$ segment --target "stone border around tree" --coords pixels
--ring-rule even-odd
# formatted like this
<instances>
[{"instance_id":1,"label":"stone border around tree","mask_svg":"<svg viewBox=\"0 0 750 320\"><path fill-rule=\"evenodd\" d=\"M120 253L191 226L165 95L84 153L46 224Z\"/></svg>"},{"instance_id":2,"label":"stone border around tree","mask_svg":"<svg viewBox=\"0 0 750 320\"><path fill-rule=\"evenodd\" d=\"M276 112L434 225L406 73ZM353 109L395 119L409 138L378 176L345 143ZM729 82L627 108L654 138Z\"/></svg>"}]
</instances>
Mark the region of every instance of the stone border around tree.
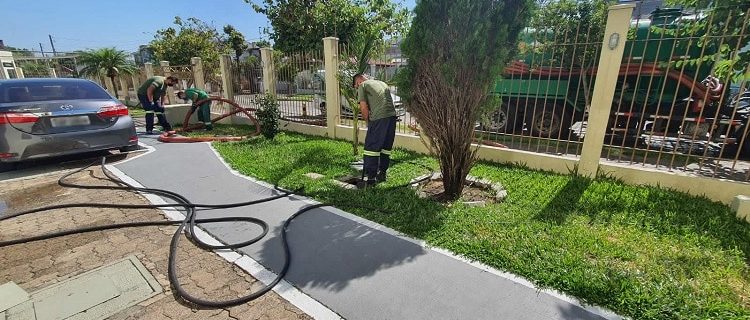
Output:
<instances>
[{"instance_id":1,"label":"stone border around tree","mask_svg":"<svg viewBox=\"0 0 750 320\"><path fill-rule=\"evenodd\" d=\"M492 191L494 191L494 198L497 204L501 202L507 197L507 190L499 183L494 183L489 180L472 176L466 176L466 186L473 186ZM427 194L418 189L425 185L429 181L442 180L442 173L438 172L434 172L420 176L416 178L412 179L409 186L413 189L417 191L419 197L426 198ZM486 201L465 201L461 203L471 206L486 206Z\"/></svg>"}]
</instances>

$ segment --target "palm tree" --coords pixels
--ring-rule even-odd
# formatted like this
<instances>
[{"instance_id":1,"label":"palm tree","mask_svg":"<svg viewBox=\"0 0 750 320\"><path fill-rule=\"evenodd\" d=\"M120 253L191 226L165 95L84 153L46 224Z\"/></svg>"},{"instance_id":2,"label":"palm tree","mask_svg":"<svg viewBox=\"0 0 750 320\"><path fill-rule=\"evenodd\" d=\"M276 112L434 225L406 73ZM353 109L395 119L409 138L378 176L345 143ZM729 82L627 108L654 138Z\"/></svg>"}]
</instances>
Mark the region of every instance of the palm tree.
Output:
<instances>
[{"instance_id":1,"label":"palm tree","mask_svg":"<svg viewBox=\"0 0 750 320\"><path fill-rule=\"evenodd\" d=\"M135 66L127 61L127 54L123 51L118 50L114 48L100 48L102 49L89 50L80 54L79 61L83 66L82 73L89 76L105 76L110 78L113 84L116 98L119 98L115 78L121 74L128 75L135 73L137 69Z\"/></svg>"}]
</instances>

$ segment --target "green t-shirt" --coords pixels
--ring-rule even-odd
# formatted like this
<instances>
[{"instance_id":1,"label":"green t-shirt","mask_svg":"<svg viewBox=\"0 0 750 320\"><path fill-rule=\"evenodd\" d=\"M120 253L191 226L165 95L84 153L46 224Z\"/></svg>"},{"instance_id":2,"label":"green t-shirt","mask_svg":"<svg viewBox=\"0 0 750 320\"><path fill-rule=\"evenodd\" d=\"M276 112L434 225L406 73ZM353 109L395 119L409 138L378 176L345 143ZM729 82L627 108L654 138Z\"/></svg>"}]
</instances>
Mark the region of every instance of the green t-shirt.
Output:
<instances>
[{"instance_id":1,"label":"green t-shirt","mask_svg":"<svg viewBox=\"0 0 750 320\"><path fill-rule=\"evenodd\" d=\"M166 94L167 88L166 82L166 78L161 76L155 76L146 80L139 88L137 92L140 95L147 95L147 91L150 86L154 86L153 96L153 100L157 101Z\"/></svg>"},{"instance_id":2,"label":"green t-shirt","mask_svg":"<svg viewBox=\"0 0 750 320\"><path fill-rule=\"evenodd\" d=\"M204 100L209 98L209 95L204 91L200 89L194 88L189 88L184 91L185 97L186 99L190 100L194 103Z\"/></svg>"},{"instance_id":3,"label":"green t-shirt","mask_svg":"<svg viewBox=\"0 0 750 320\"><path fill-rule=\"evenodd\" d=\"M376 80L367 80L362 82L358 90L358 100L361 102L366 102L369 108L369 121L373 121L389 117L396 116L396 113L389 86L384 82Z\"/></svg>"}]
</instances>

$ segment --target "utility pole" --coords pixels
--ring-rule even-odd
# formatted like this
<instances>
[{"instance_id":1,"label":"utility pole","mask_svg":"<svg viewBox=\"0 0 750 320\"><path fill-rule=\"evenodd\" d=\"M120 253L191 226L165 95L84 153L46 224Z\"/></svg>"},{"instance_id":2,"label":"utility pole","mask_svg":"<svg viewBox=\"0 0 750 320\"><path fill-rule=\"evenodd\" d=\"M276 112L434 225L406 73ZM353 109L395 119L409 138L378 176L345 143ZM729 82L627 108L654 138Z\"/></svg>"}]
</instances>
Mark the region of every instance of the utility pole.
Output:
<instances>
[{"instance_id":1,"label":"utility pole","mask_svg":"<svg viewBox=\"0 0 750 320\"><path fill-rule=\"evenodd\" d=\"M52 48L53 54L53 56L56 56L56 52L53 40L51 35L47 35L49 36L49 40Z\"/></svg>"},{"instance_id":2,"label":"utility pole","mask_svg":"<svg viewBox=\"0 0 750 320\"><path fill-rule=\"evenodd\" d=\"M42 43L39 43L40 49L42 56L42 57L46 57L45 53L43 49ZM51 66L49 65L49 61L48 60L44 60L46 65L47 65L47 67Z\"/></svg>"}]
</instances>

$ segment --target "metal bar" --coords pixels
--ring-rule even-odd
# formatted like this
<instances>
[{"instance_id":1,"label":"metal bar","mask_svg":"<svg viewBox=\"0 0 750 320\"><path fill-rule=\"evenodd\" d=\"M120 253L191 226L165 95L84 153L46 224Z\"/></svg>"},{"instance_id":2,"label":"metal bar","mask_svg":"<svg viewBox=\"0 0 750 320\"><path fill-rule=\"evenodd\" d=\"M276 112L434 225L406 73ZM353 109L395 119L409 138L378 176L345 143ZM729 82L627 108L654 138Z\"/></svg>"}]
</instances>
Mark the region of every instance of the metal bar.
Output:
<instances>
[{"instance_id":1,"label":"metal bar","mask_svg":"<svg viewBox=\"0 0 750 320\"><path fill-rule=\"evenodd\" d=\"M719 159L721 159L729 138L730 130L734 127L731 125L727 125L727 128L724 134L724 143L722 143L718 156ZM745 13L745 18L742 24L742 27L739 35L730 35L730 37L736 36L741 38L745 34L748 23L748 16L750 16L750 8L748 8ZM718 102L717 113L720 111L724 103L724 99L726 96L723 91L721 96ZM737 153L732 165L732 170L733 172L741 149L741 144L737 149ZM739 52L743 44L738 40L733 52ZM737 113L737 107L732 108L732 115L730 116L730 120L734 120ZM724 83L730 84L732 79L731 80L731 73ZM735 59L730 66L730 70L733 70L736 62ZM714 171L711 177L715 177L718 165L714 167ZM748 66L746 71L745 74L748 74L748 70L750 70L750 66ZM731 10L730 15L727 20L731 20ZM744 86L745 82L744 80L740 86ZM723 89L728 91L728 87ZM722 33L726 36L727 32ZM725 25L728 26L729 22Z\"/></svg>"},{"instance_id":2,"label":"metal bar","mask_svg":"<svg viewBox=\"0 0 750 320\"><path fill-rule=\"evenodd\" d=\"M657 106L657 116L662 102L663 96L669 80L668 73L672 67L672 63L668 63L664 74L662 86L659 95L656 106ZM676 97L676 94L679 90L680 83L678 81L676 84L675 93L670 109L665 128L665 132L668 132L671 124L671 119L673 115ZM657 158L655 164L657 168L659 167L662 154L664 149L665 144L663 141L657 154ZM674 57L677 44L679 43L679 39L678 41L676 36L672 43L672 47L670 53L670 57ZM682 25L678 23L676 31L676 35L679 35ZM668 167L668 171L672 169L671 167ZM672 150L673 154L676 150ZM684 71L684 67L682 70ZM666 139L666 133L665 136Z\"/></svg>"},{"instance_id":3,"label":"metal bar","mask_svg":"<svg viewBox=\"0 0 750 320\"><path fill-rule=\"evenodd\" d=\"M633 114L633 109L635 108L636 100L636 95L641 84L641 75L643 71L644 59L641 59L638 67L638 71L636 75L636 82L633 90L633 98L631 101L628 113ZM636 148L638 140L640 136L644 121L644 112L641 111L636 124L637 128L633 148ZM641 57L645 57L648 42L651 40L651 32L647 32L646 39L644 40L640 40L634 39L631 51L639 41L645 42L641 53ZM623 139L620 147L621 151L625 146L627 139ZM626 129L630 126L631 117L629 117L626 122ZM628 165L632 164L634 159L634 153L630 158ZM630 69L631 65L629 62L625 70ZM622 161L622 154L618 157L618 161ZM636 31L639 26L640 20L638 20L638 24L636 24Z\"/></svg>"},{"instance_id":4,"label":"metal bar","mask_svg":"<svg viewBox=\"0 0 750 320\"><path fill-rule=\"evenodd\" d=\"M579 36L581 29L581 25L580 22L577 26L573 43L573 51L571 57L575 57L577 51L579 47ZM572 130L568 130L568 135L565 144L564 154L568 154L570 144L573 132ZM568 70L568 74L572 74L574 68L574 64L570 62ZM570 123L572 124L575 119L575 107L571 115ZM580 141L581 132L580 131L576 138ZM576 99L572 101L577 102L578 91L576 94ZM581 130L583 127L583 116L582 118ZM556 153L560 152L556 147L555 152ZM570 89L569 85L569 81L567 90L569 91ZM568 95L566 92L566 98ZM585 113L585 106L584 111ZM558 145L559 148L559 142ZM575 153L578 154L578 152Z\"/></svg>"},{"instance_id":5,"label":"metal bar","mask_svg":"<svg viewBox=\"0 0 750 320\"><path fill-rule=\"evenodd\" d=\"M697 136L698 130L694 130L689 145L688 150L692 150ZM704 37L700 56L704 56L708 41L709 37ZM695 86L691 86L688 97L692 98L695 91ZM703 113L705 109L705 103L699 112L697 118L703 118ZM715 15L709 15L709 20L707 25L712 25ZM703 62L702 60L699 60L695 70L699 70ZM698 75L697 71L693 76L692 82L696 83ZM683 167L686 167L688 164L689 158L686 158ZM684 116L688 116L687 115L689 108L687 108ZM697 8L694 12L694 14L697 14ZM700 41L700 38L696 38L697 41ZM695 30L692 35L695 36ZM691 44L693 40L691 36Z\"/></svg>"},{"instance_id":6,"label":"metal bar","mask_svg":"<svg viewBox=\"0 0 750 320\"><path fill-rule=\"evenodd\" d=\"M560 33L556 32L555 31L552 46L548 46L544 49L548 50L551 49L550 59L550 63L549 67L553 66L553 61L557 50L559 46L564 46L564 42L561 44L558 40ZM548 108L549 85L544 85L545 89L543 101L542 106L542 116L541 121L543 126L545 116ZM539 152L540 148L542 145L539 140L537 140L535 152ZM538 135L538 138L542 138L541 130ZM534 113L539 107L535 105ZM554 77L550 76L550 81ZM552 110L554 116L554 106ZM552 130L552 126L548 129ZM541 72L540 74L540 81L541 79ZM551 126L555 124L550 123ZM544 61L546 65L547 61ZM539 90L539 87L536 88ZM563 36L566 37L566 35ZM562 129L558 128L560 130Z\"/></svg>"},{"instance_id":7,"label":"metal bar","mask_svg":"<svg viewBox=\"0 0 750 320\"><path fill-rule=\"evenodd\" d=\"M553 107L552 113L556 115L557 108L562 108L562 112L560 114L560 127L557 134L555 154L559 148L560 141L562 134L565 130L563 126L566 122L565 115L566 105L563 99L563 106L558 106L556 98ZM569 45L568 37L569 33L567 29L563 36L563 40L562 44L563 48L562 53L562 57L558 60L560 60L560 64L559 69L562 70L564 66L564 62L566 61L566 52L565 47ZM562 75L560 74L557 79L557 84L555 90L555 98L559 97L560 90L560 86ZM549 152L550 148L551 140L549 140L546 145L545 152ZM578 29L581 27L579 22L576 27ZM574 49L577 45L573 43L572 45ZM568 130L568 136L570 135L570 131ZM575 56L573 55L571 59ZM575 112L570 112L573 114Z\"/></svg>"},{"instance_id":8,"label":"metal bar","mask_svg":"<svg viewBox=\"0 0 750 320\"><path fill-rule=\"evenodd\" d=\"M700 158L699 163L699 172L702 171L707 155L709 149L704 147L704 151ZM699 114L699 118L703 118L703 112L710 98L710 90L708 90L705 99L704 103ZM719 104L714 115L714 119L711 124L709 128L713 129L716 123L716 118L721 110L721 105ZM719 49L724 45L725 37L721 36L719 39ZM729 24L725 24L722 34L726 36L727 29ZM701 59L698 64L698 69L699 69L703 61ZM697 71L694 77L694 82L697 81L697 75L698 75ZM694 142L694 138L691 142L691 147L687 150L692 150L692 145ZM711 15L712 17L716 14L712 11ZM710 29L705 33L710 34ZM697 133L697 130L694 134L694 137ZM709 23L708 26L712 26Z\"/></svg>"},{"instance_id":9,"label":"metal bar","mask_svg":"<svg viewBox=\"0 0 750 320\"><path fill-rule=\"evenodd\" d=\"M648 103L648 97L650 97L652 89L654 83L655 71L655 66L652 67L652 73L649 79L648 83L648 88L646 92L646 103ZM665 33L663 32L657 42L657 48L655 56L658 58L660 55L663 42L664 44ZM642 163L640 165L645 166L648 155L650 151L651 153L650 147L650 143L647 143ZM650 131L648 140L646 141L651 141L655 132L657 121L655 121ZM657 105L657 114L658 112L658 103ZM653 24L653 19L651 23Z\"/></svg>"}]
</instances>

